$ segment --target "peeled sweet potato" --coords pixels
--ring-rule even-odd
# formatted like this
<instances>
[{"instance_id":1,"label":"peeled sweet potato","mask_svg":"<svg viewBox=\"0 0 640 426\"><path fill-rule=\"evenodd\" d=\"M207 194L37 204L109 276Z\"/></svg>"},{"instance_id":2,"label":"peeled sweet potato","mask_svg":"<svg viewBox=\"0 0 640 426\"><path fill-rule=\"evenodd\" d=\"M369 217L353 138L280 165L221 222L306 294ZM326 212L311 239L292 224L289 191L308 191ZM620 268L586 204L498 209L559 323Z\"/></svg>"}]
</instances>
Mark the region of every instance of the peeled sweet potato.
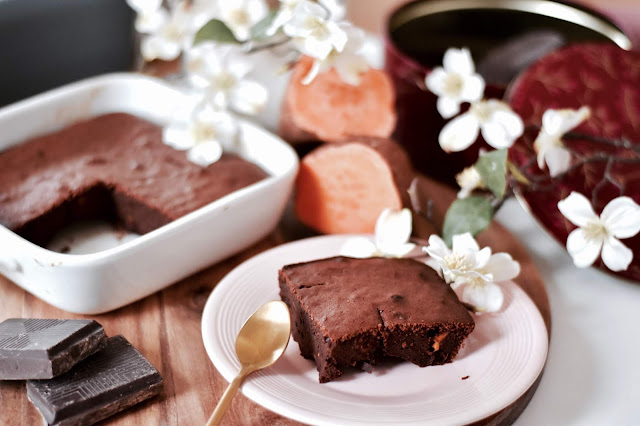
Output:
<instances>
[{"instance_id":1,"label":"peeled sweet potato","mask_svg":"<svg viewBox=\"0 0 640 426\"><path fill-rule=\"evenodd\" d=\"M393 141L387 139L369 138L352 138L347 141L324 145L313 151L303 158L296 184L295 210L298 218L309 227L324 233L373 233L378 215L386 208L398 209L410 205L408 189L415 175L405 151Z\"/></svg>"},{"instance_id":2,"label":"peeled sweet potato","mask_svg":"<svg viewBox=\"0 0 640 426\"><path fill-rule=\"evenodd\" d=\"M314 62L311 58L304 57L295 65L283 102L279 130L281 137L291 143L314 141L334 142L353 136L367 136L389 138L395 127L396 119L394 106L395 98L392 84L387 74L380 70L371 69L362 74L360 84L356 86L345 83L334 69L321 73L308 85L301 83Z\"/></svg>"}]
</instances>

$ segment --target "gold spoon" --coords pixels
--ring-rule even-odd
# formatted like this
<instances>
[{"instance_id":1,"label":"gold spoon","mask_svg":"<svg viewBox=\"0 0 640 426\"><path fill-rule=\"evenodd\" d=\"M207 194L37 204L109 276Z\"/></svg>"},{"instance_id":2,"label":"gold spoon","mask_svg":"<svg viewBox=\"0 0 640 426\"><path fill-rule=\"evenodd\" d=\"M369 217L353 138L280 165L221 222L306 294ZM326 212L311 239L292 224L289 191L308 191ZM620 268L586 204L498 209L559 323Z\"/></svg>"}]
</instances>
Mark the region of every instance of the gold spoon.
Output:
<instances>
[{"instance_id":1,"label":"gold spoon","mask_svg":"<svg viewBox=\"0 0 640 426\"><path fill-rule=\"evenodd\" d=\"M207 423L207 426L219 425L240 385L249 374L260 369L273 365L283 354L288 344L291 331L291 322L288 307L283 301L272 301L260 307L245 323L239 333L236 342L236 353L242 366L240 371L227 388Z\"/></svg>"}]
</instances>

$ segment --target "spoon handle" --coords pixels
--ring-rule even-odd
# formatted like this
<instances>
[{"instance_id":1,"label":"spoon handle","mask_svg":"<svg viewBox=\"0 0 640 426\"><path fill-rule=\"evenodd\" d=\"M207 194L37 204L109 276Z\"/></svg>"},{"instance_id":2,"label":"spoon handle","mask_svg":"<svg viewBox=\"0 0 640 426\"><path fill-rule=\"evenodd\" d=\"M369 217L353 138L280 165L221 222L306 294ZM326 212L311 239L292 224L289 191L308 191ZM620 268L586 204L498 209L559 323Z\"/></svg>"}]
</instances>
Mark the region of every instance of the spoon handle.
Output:
<instances>
[{"instance_id":1,"label":"spoon handle","mask_svg":"<svg viewBox=\"0 0 640 426\"><path fill-rule=\"evenodd\" d=\"M251 371L251 370L243 367L238 374L228 386L207 423L206 426L218 426L221 422L228 408L240 385Z\"/></svg>"}]
</instances>

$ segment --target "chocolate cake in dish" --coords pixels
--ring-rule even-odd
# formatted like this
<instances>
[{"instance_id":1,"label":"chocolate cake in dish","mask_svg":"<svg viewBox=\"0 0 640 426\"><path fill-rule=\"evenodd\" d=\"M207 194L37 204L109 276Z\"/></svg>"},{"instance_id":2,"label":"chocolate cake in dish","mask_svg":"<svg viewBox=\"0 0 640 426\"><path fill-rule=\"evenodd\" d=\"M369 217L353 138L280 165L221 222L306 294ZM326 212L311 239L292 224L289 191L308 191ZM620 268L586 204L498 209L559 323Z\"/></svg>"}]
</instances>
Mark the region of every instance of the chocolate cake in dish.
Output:
<instances>
[{"instance_id":1,"label":"chocolate cake in dish","mask_svg":"<svg viewBox=\"0 0 640 426\"><path fill-rule=\"evenodd\" d=\"M33 139L0 153L0 224L34 243L44 245L60 229L79 220L101 219L121 224L129 231L141 234L147 233L230 193L264 179L267 175L260 167L233 154L224 154L219 161L205 168L190 162L184 153L163 144L161 127L130 114L112 113L76 123L57 132Z\"/></svg>"},{"instance_id":2,"label":"chocolate cake in dish","mask_svg":"<svg viewBox=\"0 0 640 426\"><path fill-rule=\"evenodd\" d=\"M321 382L328 382L341 376L347 368L367 363L372 364L386 357L401 358L422 367L450 363L459 350L464 340L474 328L475 323L468 311L464 308L451 288L429 267L415 260L380 258L357 259L345 257L335 257L286 266L279 271L280 296L291 310L293 336L300 346L301 354L306 358L315 360Z\"/></svg>"}]
</instances>

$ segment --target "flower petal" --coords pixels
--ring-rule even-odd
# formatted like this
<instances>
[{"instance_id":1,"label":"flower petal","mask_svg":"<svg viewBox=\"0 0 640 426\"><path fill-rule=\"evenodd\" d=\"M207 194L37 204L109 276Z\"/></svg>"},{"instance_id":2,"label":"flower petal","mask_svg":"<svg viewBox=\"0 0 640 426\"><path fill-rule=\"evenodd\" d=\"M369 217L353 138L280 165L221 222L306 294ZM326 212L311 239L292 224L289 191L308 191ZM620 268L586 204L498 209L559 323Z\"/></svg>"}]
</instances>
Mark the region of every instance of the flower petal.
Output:
<instances>
[{"instance_id":1,"label":"flower petal","mask_svg":"<svg viewBox=\"0 0 640 426\"><path fill-rule=\"evenodd\" d=\"M217 140L225 151L237 151L239 139L238 135L239 131L238 121L227 111L215 111L211 118L211 122L215 127L216 138Z\"/></svg>"},{"instance_id":2,"label":"flower petal","mask_svg":"<svg viewBox=\"0 0 640 426\"><path fill-rule=\"evenodd\" d=\"M542 124L544 131L553 136L560 137L580 124L590 116L590 109L586 105L577 110L567 109L556 110L552 109L546 110L542 118Z\"/></svg>"},{"instance_id":3,"label":"flower petal","mask_svg":"<svg viewBox=\"0 0 640 426\"><path fill-rule=\"evenodd\" d=\"M365 31L360 28L356 27L351 24L347 22L342 22L337 25L346 33L348 39L346 44L343 49L342 53L347 53L354 54L358 53L362 49L365 44L366 40L366 35Z\"/></svg>"},{"instance_id":4,"label":"flower petal","mask_svg":"<svg viewBox=\"0 0 640 426\"><path fill-rule=\"evenodd\" d=\"M323 4L330 12L329 19L335 21L339 21L345 18L346 12L346 6L344 1L340 0L319 0L319 2Z\"/></svg>"},{"instance_id":5,"label":"flower petal","mask_svg":"<svg viewBox=\"0 0 640 426\"><path fill-rule=\"evenodd\" d=\"M155 11L159 9L162 4L162 0L126 0L127 4L134 10L138 13L147 13Z\"/></svg>"},{"instance_id":6,"label":"flower petal","mask_svg":"<svg viewBox=\"0 0 640 426\"><path fill-rule=\"evenodd\" d=\"M268 14L268 9L264 0L226 0L217 2L221 18L233 33L236 38L241 41L247 40L250 36L250 28Z\"/></svg>"},{"instance_id":7,"label":"flower petal","mask_svg":"<svg viewBox=\"0 0 640 426\"><path fill-rule=\"evenodd\" d=\"M502 290L497 284L489 282L484 282L484 284L466 285L463 291L462 298L463 301L474 306L476 310L484 312L498 312L502 306L504 298Z\"/></svg>"},{"instance_id":8,"label":"flower petal","mask_svg":"<svg viewBox=\"0 0 640 426\"><path fill-rule=\"evenodd\" d=\"M606 227L607 231L617 238L623 239L632 237L640 232L640 206L634 200L629 197L624 196L611 200L605 207L601 215L601 219Z\"/></svg>"},{"instance_id":9,"label":"flower petal","mask_svg":"<svg viewBox=\"0 0 640 426\"><path fill-rule=\"evenodd\" d=\"M264 109L268 99L268 93L265 87L254 81L243 80L238 82L230 94L230 102L233 109L241 113L251 115L255 115Z\"/></svg>"},{"instance_id":10,"label":"flower petal","mask_svg":"<svg viewBox=\"0 0 640 426\"><path fill-rule=\"evenodd\" d=\"M456 99L445 95L441 95L437 100L437 109L440 114L443 118L448 119L456 115L460 112L460 102Z\"/></svg>"},{"instance_id":11,"label":"flower petal","mask_svg":"<svg viewBox=\"0 0 640 426\"><path fill-rule=\"evenodd\" d=\"M490 247L485 247L477 252L470 251L470 253L473 253L473 261L474 269L480 269L484 268L490 260L492 256L492 251Z\"/></svg>"},{"instance_id":12,"label":"flower petal","mask_svg":"<svg viewBox=\"0 0 640 426\"><path fill-rule=\"evenodd\" d=\"M600 253L603 244L603 240L596 240L588 238L582 228L578 228L570 233L567 239L567 250L571 256L576 266L580 268L584 268L592 265L598 257Z\"/></svg>"},{"instance_id":13,"label":"flower petal","mask_svg":"<svg viewBox=\"0 0 640 426\"><path fill-rule=\"evenodd\" d=\"M303 78L302 83L303 85L307 85L311 83L316 77L324 67L325 62L323 60L315 59L306 76Z\"/></svg>"},{"instance_id":14,"label":"flower petal","mask_svg":"<svg viewBox=\"0 0 640 426\"><path fill-rule=\"evenodd\" d=\"M474 102L478 101L483 97L485 88L485 81L481 76L477 74L473 74L465 78L464 85L460 94L460 98L465 101L470 102Z\"/></svg>"},{"instance_id":15,"label":"flower petal","mask_svg":"<svg viewBox=\"0 0 640 426\"><path fill-rule=\"evenodd\" d=\"M499 282L510 280L518 276L520 272L520 266L519 262L515 261L509 253L497 253L492 255L488 262L483 269L483 273L490 273L492 276L494 281Z\"/></svg>"},{"instance_id":16,"label":"flower petal","mask_svg":"<svg viewBox=\"0 0 640 426\"><path fill-rule=\"evenodd\" d=\"M416 244L412 243L405 243L398 246L389 247L389 249L381 254L383 254L388 257L401 258L405 256L415 249Z\"/></svg>"},{"instance_id":17,"label":"flower petal","mask_svg":"<svg viewBox=\"0 0 640 426\"><path fill-rule=\"evenodd\" d=\"M443 60L444 69L448 72L455 72L464 75L472 75L475 71L475 66L469 50L466 48L458 49L454 48L450 48L445 53Z\"/></svg>"},{"instance_id":18,"label":"flower petal","mask_svg":"<svg viewBox=\"0 0 640 426\"><path fill-rule=\"evenodd\" d=\"M254 63L248 56L245 52L238 48L234 49L233 48L228 51L226 58L226 71L230 73L235 79L240 80L244 79L254 68Z\"/></svg>"},{"instance_id":19,"label":"flower petal","mask_svg":"<svg viewBox=\"0 0 640 426\"><path fill-rule=\"evenodd\" d=\"M375 230L375 246L384 254L393 254L399 248L409 241L412 230L412 215L410 210L405 208L398 211L394 211L390 209L385 209L380 215L376 223Z\"/></svg>"},{"instance_id":20,"label":"flower petal","mask_svg":"<svg viewBox=\"0 0 640 426\"><path fill-rule=\"evenodd\" d=\"M427 247L423 247L423 251L428 254L432 257L438 260L442 260L443 258L451 253L451 251L446 244L442 238L434 234L429 237Z\"/></svg>"},{"instance_id":21,"label":"flower petal","mask_svg":"<svg viewBox=\"0 0 640 426\"><path fill-rule=\"evenodd\" d=\"M617 239L610 236L603 244L602 253L602 259L605 265L612 271L624 271L628 268L633 259L633 252L621 242Z\"/></svg>"},{"instance_id":22,"label":"flower petal","mask_svg":"<svg viewBox=\"0 0 640 426\"><path fill-rule=\"evenodd\" d=\"M524 128L523 122L518 115L509 110L494 111L489 122L481 124L483 138L491 146L496 149L510 148L516 139L522 135Z\"/></svg>"},{"instance_id":23,"label":"flower petal","mask_svg":"<svg viewBox=\"0 0 640 426\"><path fill-rule=\"evenodd\" d=\"M167 61L175 60L181 53L182 49L181 45L175 42L156 35L151 35L144 38L141 43L141 51L143 58L147 61L151 61L157 59L161 59Z\"/></svg>"},{"instance_id":24,"label":"flower petal","mask_svg":"<svg viewBox=\"0 0 640 426\"><path fill-rule=\"evenodd\" d=\"M302 39L297 39L296 45L303 54L313 57L313 58L322 60L326 59L333 49L333 45L325 40L323 40L312 36L308 36Z\"/></svg>"},{"instance_id":25,"label":"flower petal","mask_svg":"<svg viewBox=\"0 0 640 426\"><path fill-rule=\"evenodd\" d=\"M476 118L471 114L467 112L457 117L446 124L441 131L439 135L439 143L443 150L447 152L457 152L465 150L475 142L478 136L480 127Z\"/></svg>"},{"instance_id":26,"label":"flower petal","mask_svg":"<svg viewBox=\"0 0 640 426\"><path fill-rule=\"evenodd\" d=\"M344 52L334 59L334 67L344 82L345 82L354 86L360 85L361 75L370 68L369 63L365 57L359 54L352 54Z\"/></svg>"},{"instance_id":27,"label":"flower petal","mask_svg":"<svg viewBox=\"0 0 640 426\"><path fill-rule=\"evenodd\" d=\"M519 115L505 105L503 105L507 108L495 111L493 115L493 120L500 122L504 126L509 137L514 140L523 135L524 129L524 124L522 120Z\"/></svg>"},{"instance_id":28,"label":"flower petal","mask_svg":"<svg viewBox=\"0 0 640 426\"><path fill-rule=\"evenodd\" d=\"M591 222L599 220L591 205L590 201L582 194L574 191L567 197L558 203L558 208L565 218L575 225L581 227L585 227Z\"/></svg>"},{"instance_id":29,"label":"flower petal","mask_svg":"<svg viewBox=\"0 0 640 426\"><path fill-rule=\"evenodd\" d=\"M457 198L462 199L468 197L475 189L485 187L481 176L477 170L475 166L469 166L461 172L457 174L455 178L457 183L461 189L458 193Z\"/></svg>"},{"instance_id":30,"label":"flower petal","mask_svg":"<svg viewBox=\"0 0 640 426\"><path fill-rule=\"evenodd\" d=\"M460 252L477 252L481 249L478 244L470 232L465 232L467 233L454 235L452 238L452 245L453 251ZM431 240L428 241L431 243Z\"/></svg>"},{"instance_id":31,"label":"flower petal","mask_svg":"<svg viewBox=\"0 0 640 426\"><path fill-rule=\"evenodd\" d=\"M216 141L211 141L198 144L189 150L186 157L192 162L201 166L206 167L214 163L220 159L223 151L221 145Z\"/></svg>"},{"instance_id":32,"label":"flower petal","mask_svg":"<svg viewBox=\"0 0 640 426\"><path fill-rule=\"evenodd\" d=\"M328 39L331 45L338 52L342 52L344 49L348 41L348 36L344 29L340 27L337 23L329 21L330 22L326 22L326 27L329 32L329 36Z\"/></svg>"},{"instance_id":33,"label":"flower petal","mask_svg":"<svg viewBox=\"0 0 640 426\"><path fill-rule=\"evenodd\" d=\"M533 144L533 148L537 154L537 164L540 169L543 170L545 165L545 157L546 153L553 145L553 138L544 131L540 131Z\"/></svg>"},{"instance_id":34,"label":"flower petal","mask_svg":"<svg viewBox=\"0 0 640 426\"><path fill-rule=\"evenodd\" d=\"M186 122L175 122L170 124L163 129L163 142L168 145L177 150L186 150L192 148L196 142Z\"/></svg>"},{"instance_id":35,"label":"flower petal","mask_svg":"<svg viewBox=\"0 0 640 426\"><path fill-rule=\"evenodd\" d=\"M168 20L168 14L166 10L162 9L158 9L156 10L140 13L139 12L135 22L135 28L138 32L143 33L154 33L160 29Z\"/></svg>"},{"instance_id":36,"label":"flower petal","mask_svg":"<svg viewBox=\"0 0 640 426\"><path fill-rule=\"evenodd\" d=\"M350 238L344 243L339 252L341 256L344 256L358 258L366 258L373 257L377 255L377 250L375 245L370 239L362 237L353 237L355 238Z\"/></svg>"},{"instance_id":37,"label":"flower petal","mask_svg":"<svg viewBox=\"0 0 640 426\"><path fill-rule=\"evenodd\" d=\"M441 278L445 278L443 276L441 264L435 259L431 257L427 257L424 261L425 264L436 271Z\"/></svg>"},{"instance_id":38,"label":"flower petal","mask_svg":"<svg viewBox=\"0 0 640 426\"><path fill-rule=\"evenodd\" d=\"M561 146L553 146L544 153L544 157L549 170L550 176L555 177L567 171L571 164L571 154L568 150Z\"/></svg>"},{"instance_id":39,"label":"flower petal","mask_svg":"<svg viewBox=\"0 0 640 426\"><path fill-rule=\"evenodd\" d=\"M293 16L293 9L281 5L275 17L265 32L266 36L271 36L275 35L278 30L285 24L290 21Z\"/></svg>"},{"instance_id":40,"label":"flower petal","mask_svg":"<svg viewBox=\"0 0 640 426\"><path fill-rule=\"evenodd\" d=\"M430 72L425 78L425 83L428 89L433 93L437 95L442 95L445 90L445 85L447 77L447 72L441 67L437 67Z\"/></svg>"}]
</instances>

